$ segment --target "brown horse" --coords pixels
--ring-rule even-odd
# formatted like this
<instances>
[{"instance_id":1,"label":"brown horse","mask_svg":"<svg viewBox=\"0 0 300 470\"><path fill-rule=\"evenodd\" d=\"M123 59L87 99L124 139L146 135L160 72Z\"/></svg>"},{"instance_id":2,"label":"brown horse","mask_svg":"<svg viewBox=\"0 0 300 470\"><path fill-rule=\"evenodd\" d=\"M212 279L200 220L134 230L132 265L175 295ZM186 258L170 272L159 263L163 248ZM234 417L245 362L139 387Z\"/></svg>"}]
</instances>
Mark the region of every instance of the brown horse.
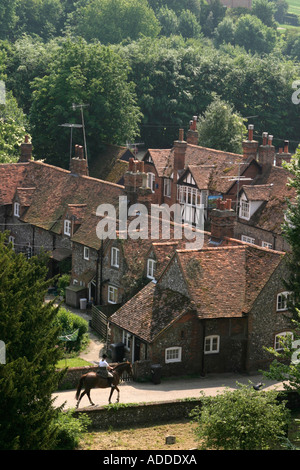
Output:
<instances>
[{"instance_id":1,"label":"brown horse","mask_svg":"<svg viewBox=\"0 0 300 470\"><path fill-rule=\"evenodd\" d=\"M79 382L76 394L77 403L76 408L78 408L80 401L86 393L92 406L94 404L90 397L90 390L93 388L106 388L110 387L107 378L102 377L95 372L89 372L81 377ZM115 366L111 371L113 375L113 379L111 387L111 391L109 397L109 403L111 403L111 398L113 393L116 388L118 394L116 402L118 403L119 401L120 392L118 386L122 374L126 371L132 378L133 374L131 362L127 362L121 363ZM80 394L81 388L84 388L84 391Z\"/></svg>"}]
</instances>

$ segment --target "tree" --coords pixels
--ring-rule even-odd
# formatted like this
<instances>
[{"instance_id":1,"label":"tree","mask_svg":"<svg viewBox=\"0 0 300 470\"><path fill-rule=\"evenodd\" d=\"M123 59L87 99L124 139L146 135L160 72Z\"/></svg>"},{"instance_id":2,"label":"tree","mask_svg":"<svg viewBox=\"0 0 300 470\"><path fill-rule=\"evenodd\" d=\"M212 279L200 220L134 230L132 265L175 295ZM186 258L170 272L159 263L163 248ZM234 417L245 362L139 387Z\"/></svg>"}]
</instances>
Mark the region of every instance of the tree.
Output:
<instances>
[{"instance_id":1,"label":"tree","mask_svg":"<svg viewBox=\"0 0 300 470\"><path fill-rule=\"evenodd\" d=\"M180 15L178 19L179 21L178 30L181 35L185 38L195 38L199 36L201 29L196 17L193 13L188 10L183 10Z\"/></svg>"},{"instance_id":2,"label":"tree","mask_svg":"<svg viewBox=\"0 0 300 470\"><path fill-rule=\"evenodd\" d=\"M260 54L265 53L270 53L273 49L275 45L276 41L276 33L274 29L270 28L263 24L261 20L255 16L248 14L239 18L236 24L235 39L236 44L245 48L247 52L255 53L255 52Z\"/></svg>"},{"instance_id":3,"label":"tree","mask_svg":"<svg viewBox=\"0 0 300 470\"><path fill-rule=\"evenodd\" d=\"M272 28L276 27L276 24L274 19L275 7L274 3L267 0L254 0L252 6L251 13L257 17L267 26Z\"/></svg>"},{"instance_id":4,"label":"tree","mask_svg":"<svg viewBox=\"0 0 300 470\"><path fill-rule=\"evenodd\" d=\"M225 43L229 43L234 44L235 30L235 24L233 20L229 17L226 16L218 25L214 32L214 43L218 46L221 44Z\"/></svg>"},{"instance_id":5,"label":"tree","mask_svg":"<svg viewBox=\"0 0 300 470\"><path fill-rule=\"evenodd\" d=\"M67 38L53 56L53 68L42 78L36 79L34 83L33 100L29 117L32 128L33 143L36 157L46 158L46 162L66 167L69 163L70 130L58 127L64 123L81 123L80 111L72 111L72 103L89 105L84 109L84 116L89 157L96 158L101 143L123 144L128 140L133 140L139 133L138 125L141 115L136 103L134 84L128 80L128 64L111 47L103 46L97 42L88 45L82 38L73 39ZM78 144L82 144L82 130L73 132Z\"/></svg>"},{"instance_id":6,"label":"tree","mask_svg":"<svg viewBox=\"0 0 300 470\"><path fill-rule=\"evenodd\" d=\"M13 37L14 33L13 33L15 25L17 21L16 8L17 4L17 0L7 0L1 2L0 7L0 39L10 39Z\"/></svg>"},{"instance_id":7,"label":"tree","mask_svg":"<svg viewBox=\"0 0 300 470\"><path fill-rule=\"evenodd\" d=\"M289 418L289 413L284 403L277 403L277 391L259 392L256 391L250 386L238 384L239 389L232 391L228 389L214 397L208 397L203 395L201 398L201 409L197 408L194 410L192 415L197 423L196 434L199 440L199 448L205 450L262 450L275 449L285 435L286 426Z\"/></svg>"},{"instance_id":8,"label":"tree","mask_svg":"<svg viewBox=\"0 0 300 470\"><path fill-rule=\"evenodd\" d=\"M6 91L5 96L5 104L0 104L0 163L7 163L17 161L19 157L20 147L21 143L24 142L25 135L27 134L26 129L27 125L28 125L26 117L23 112L18 106L16 100L10 91Z\"/></svg>"},{"instance_id":9,"label":"tree","mask_svg":"<svg viewBox=\"0 0 300 470\"><path fill-rule=\"evenodd\" d=\"M18 38L24 33L31 35L37 35L46 40L56 36L64 26L64 13L61 0L17 0L17 5L16 12L18 19L16 26L17 34Z\"/></svg>"},{"instance_id":10,"label":"tree","mask_svg":"<svg viewBox=\"0 0 300 470\"><path fill-rule=\"evenodd\" d=\"M70 25L73 32L89 41L96 39L100 41L104 44L115 44L127 39L136 40L140 35L154 37L158 35L160 29L159 23L155 16L154 12L148 5L147 0L92 0L84 5L80 5L71 17Z\"/></svg>"},{"instance_id":11,"label":"tree","mask_svg":"<svg viewBox=\"0 0 300 470\"><path fill-rule=\"evenodd\" d=\"M57 310L52 303L44 303L44 298L50 281L46 281L47 269L43 262L44 258L33 257L28 261L22 253L16 254L11 244L7 245L4 234L0 234L0 334L6 348L6 363L0 365L0 448L14 450L44 450L51 449L56 439L56 432L53 421L58 411L53 406L52 393L56 390L62 374L57 372L55 366L60 356L59 350L56 346L60 330L53 325Z\"/></svg>"},{"instance_id":12,"label":"tree","mask_svg":"<svg viewBox=\"0 0 300 470\"><path fill-rule=\"evenodd\" d=\"M156 15L156 16L160 23L161 27L160 35L169 36L178 33L178 19L176 13L172 10L164 6L163 7L162 6Z\"/></svg>"},{"instance_id":13,"label":"tree","mask_svg":"<svg viewBox=\"0 0 300 470\"><path fill-rule=\"evenodd\" d=\"M243 118L239 114L235 112L232 106L228 103L215 96L214 100L208 107L203 115L199 117L198 127L199 141L199 145L211 148L234 153L241 153L242 149L242 141L246 131Z\"/></svg>"}]
</instances>

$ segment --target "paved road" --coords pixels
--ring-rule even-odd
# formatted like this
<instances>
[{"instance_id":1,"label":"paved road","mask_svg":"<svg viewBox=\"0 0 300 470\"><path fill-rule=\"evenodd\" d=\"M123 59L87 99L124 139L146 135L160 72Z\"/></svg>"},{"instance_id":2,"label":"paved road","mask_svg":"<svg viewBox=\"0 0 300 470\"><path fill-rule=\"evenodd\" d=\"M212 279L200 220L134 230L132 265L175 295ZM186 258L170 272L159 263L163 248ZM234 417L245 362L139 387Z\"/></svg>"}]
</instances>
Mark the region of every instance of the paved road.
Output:
<instances>
[{"instance_id":1,"label":"paved road","mask_svg":"<svg viewBox=\"0 0 300 470\"><path fill-rule=\"evenodd\" d=\"M213 376L191 380L162 380L161 384L145 383L138 383L134 382L124 383L120 385L120 403L158 402L186 398L200 398L200 390L206 395L214 396L222 391L227 387L231 389L239 388L236 383L249 384L249 380L253 385L261 381L264 385L263 389L271 389L275 388L278 390L282 389L282 384L272 381L266 379L260 375L235 375L224 374L223 375ZM54 405L59 406L65 403L64 409L75 408L76 404L75 394L75 390L58 392L53 396L56 397ZM93 389L91 392L91 397L96 406L108 405L109 389ZM80 408L91 406L86 395L81 399ZM115 391L111 402L115 402L117 395Z\"/></svg>"}]
</instances>

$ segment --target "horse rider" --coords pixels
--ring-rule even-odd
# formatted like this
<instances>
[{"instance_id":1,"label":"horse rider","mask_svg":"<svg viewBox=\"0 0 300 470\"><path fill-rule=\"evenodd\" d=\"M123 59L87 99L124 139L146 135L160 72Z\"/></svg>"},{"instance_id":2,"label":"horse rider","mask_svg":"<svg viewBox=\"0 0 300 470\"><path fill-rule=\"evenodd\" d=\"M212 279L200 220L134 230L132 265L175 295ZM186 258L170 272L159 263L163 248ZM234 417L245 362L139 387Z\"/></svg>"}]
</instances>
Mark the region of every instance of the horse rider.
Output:
<instances>
[{"instance_id":1,"label":"horse rider","mask_svg":"<svg viewBox=\"0 0 300 470\"><path fill-rule=\"evenodd\" d=\"M107 363L107 355L105 354L104 353L100 361L99 362L99 368L97 372L100 376L107 379L108 381L109 386L112 386L113 379L114 377L112 373L110 371L114 369Z\"/></svg>"}]
</instances>

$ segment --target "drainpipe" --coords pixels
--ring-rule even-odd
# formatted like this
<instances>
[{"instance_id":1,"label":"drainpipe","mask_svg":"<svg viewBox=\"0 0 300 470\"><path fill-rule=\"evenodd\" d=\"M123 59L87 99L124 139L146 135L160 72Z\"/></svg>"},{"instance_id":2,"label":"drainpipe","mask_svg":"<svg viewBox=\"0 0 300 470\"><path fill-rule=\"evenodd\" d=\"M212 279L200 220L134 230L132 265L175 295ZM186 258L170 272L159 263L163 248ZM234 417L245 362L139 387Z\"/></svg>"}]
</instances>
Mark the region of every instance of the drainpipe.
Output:
<instances>
[{"instance_id":1,"label":"drainpipe","mask_svg":"<svg viewBox=\"0 0 300 470\"><path fill-rule=\"evenodd\" d=\"M202 357L201 372L201 376L205 377L205 351L204 353L205 340L206 324L204 319L202 322L203 327L202 338Z\"/></svg>"}]
</instances>

